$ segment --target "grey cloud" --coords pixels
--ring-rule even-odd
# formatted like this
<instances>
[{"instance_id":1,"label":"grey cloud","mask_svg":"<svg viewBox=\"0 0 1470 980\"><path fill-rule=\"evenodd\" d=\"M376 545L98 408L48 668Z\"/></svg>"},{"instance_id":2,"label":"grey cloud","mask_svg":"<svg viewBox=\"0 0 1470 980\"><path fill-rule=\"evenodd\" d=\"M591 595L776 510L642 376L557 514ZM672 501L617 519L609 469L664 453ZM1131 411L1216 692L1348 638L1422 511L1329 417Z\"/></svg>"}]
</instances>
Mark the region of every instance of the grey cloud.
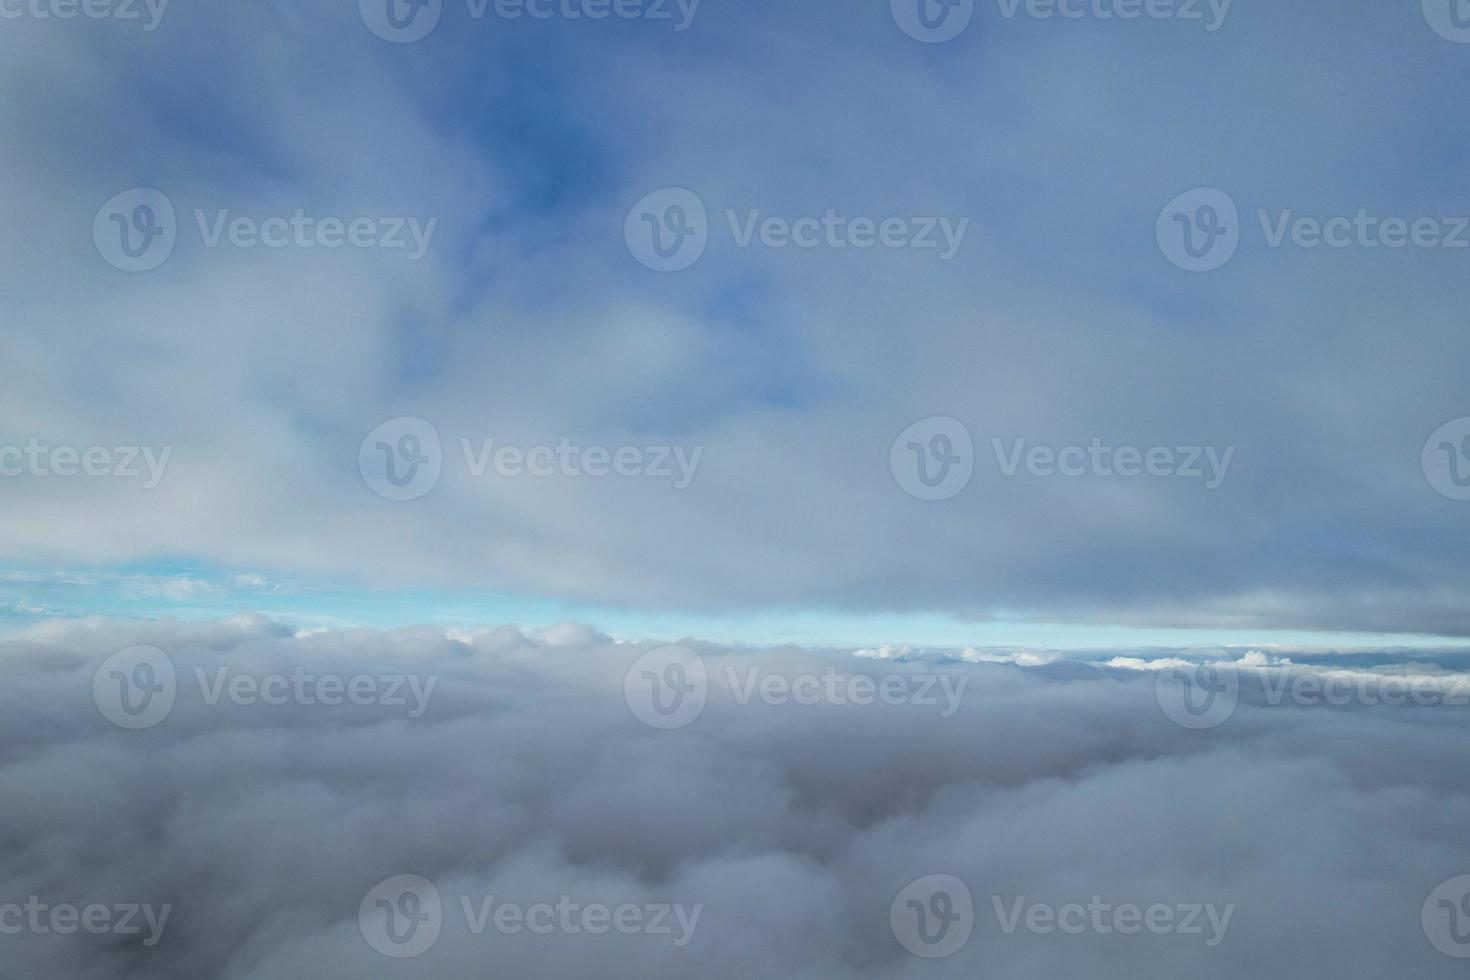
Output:
<instances>
[{"instance_id":1,"label":"grey cloud","mask_svg":"<svg viewBox=\"0 0 1470 980\"><path fill-rule=\"evenodd\" d=\"M7 967L21 974L98 978L540 975L545 976L1234 976L1285 973L1301 977L1456 976L1457 964L1428 944L1419 909L1436 884L1470 869L1462 708L1281 711L1247 694L1233 719L1214 731L1184 731L1161 713L1151 673L1062 658L1031 668L927 654L880 662L837 651L735 651L695 642L713 683L707 708L688 728L658 732L635 719L623 697L623 674L652 644L617 643L582 627L553 628L536 639L510 629L448 634L441 629L299 633L257 617L214 624L51 623L0 640L6 684L0 695L0 901L149 902L174 906L159 945L148 950L114 936L5 936ZM208 705L182 687L172 713L155 728L128 732L108 724L92 702L91 671L116 649L143 642L164 649L185 677L192 665L228 666L240 672L416 673L440 678L428 713L414 720L387 706ZM1221 944L1209 949L1185 936L1002 933L990 910L993 899L1086 903L1093 894L1112 902L1234 904L1233 917ZM739 704L721 679L728 664L789 676L832 669L909 677L939 669L969 678L961 708L951 719L915 705ZM653 935L473 935L458 915L460 897L526 904L565 896L581 902L702 905L687 948ZM976 934L952 959L925 961L907 955L888 930L889 903L910 880L952 873L976 896ZM392 962L372 950L357 927L357 906L376 883L406 873L434 881L447 906L441 937L419 958ZM1425 653L1353 662L1436 661Z\"/></svg>"}]
</instances>

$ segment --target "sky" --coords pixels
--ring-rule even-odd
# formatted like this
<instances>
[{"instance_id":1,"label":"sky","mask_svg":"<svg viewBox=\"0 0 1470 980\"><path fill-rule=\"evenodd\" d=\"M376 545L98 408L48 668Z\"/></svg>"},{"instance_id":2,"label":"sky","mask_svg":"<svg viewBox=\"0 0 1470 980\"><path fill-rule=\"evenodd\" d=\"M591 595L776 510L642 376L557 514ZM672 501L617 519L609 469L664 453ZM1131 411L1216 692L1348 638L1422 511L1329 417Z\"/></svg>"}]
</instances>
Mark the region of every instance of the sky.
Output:
<instances>
[{"instance_id":1,"label":"sky","mask_svg":"<svg viewBox=\"0 0 1470 980\"><path fill-rule=\"evenodd\" d=\"M371 2L262 3L226 11L178 1L101 19L39 16L48 6L7 4L1 40L0 351L10 369L0 399L0 621L17 627L56 615L200 618L271 609L297 622L372 625L588 622L618 635L695 634L748 643L1106 646L1136 644L1420 645L1466 643L1470 449L1463 127L1470 49L1436 3L1160 5L1125 21L1108 5L968 5L935 29L886 2L628 4L629 16L571 17L583 7L432 3L401 29Z\"/></svg>"},{"instance_id":2,"label":"sky","mask_svg":"<svg viewBox=\"0 0 1470 980\"><path fill-rule=\"evenodd\" d=\"M537 977L1452 977L1470 956L1470 561L1470 194L1470 0L256 0L0 0L0 961L19 975L101 980Z\"/></svg>"}]
</instances>

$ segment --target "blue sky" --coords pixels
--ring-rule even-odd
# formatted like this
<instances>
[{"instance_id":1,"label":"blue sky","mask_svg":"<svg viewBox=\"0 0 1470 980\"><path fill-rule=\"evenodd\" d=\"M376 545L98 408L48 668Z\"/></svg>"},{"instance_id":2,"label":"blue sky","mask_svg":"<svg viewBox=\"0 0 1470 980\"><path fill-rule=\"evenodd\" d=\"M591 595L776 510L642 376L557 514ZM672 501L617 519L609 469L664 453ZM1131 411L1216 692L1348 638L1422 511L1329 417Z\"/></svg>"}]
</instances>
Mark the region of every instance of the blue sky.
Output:
<instances>
[{"instance_id":1,"label":"blue sky","mask_svg":"<svg viewBox=\"0 0 1470 980\"><path fill-rule=\"evenodd\" d=\"M939 44L906 35L889 3L700 3L690 21L483 17L448 1L433 32L407 44L380 38L353 4L320 2L220 11L173 3L153 32L118 22L11 20L0 43L5 227L27 230L0 243L0 347L14 376L0 395L0 447L142 447L171 454L159 478L0 476L0 616L12 624L50 615L210 616L250 607L308 624L583 620L618 634L707 635L724 641L1078 647L1228 643L1414 645L1470 637L1470 503L1437 490L1433 458L1467 416L1466 248L1271 244L1275 223L1367 216L1452 229L1467 207L1463 107L1470 47L1439 36L1418 4L1233 4L1216 30L1186 18L1042 19L979 2L965 31ZM1230 454L1219 479L1005 468L1006 453L1039 447L1054 456L1089 446ZM1202 189L1219 189L1235 210L1235 252L1209 272L1185 271L1159 237L1173 206L1198 219ZM675 188L698 200L704 251L684 268L656 272L627 230L664 217ZM382 495L363 463L414 446L384 422L423 419L439 442L432 486L408 500ZM968 439L965 485L937 500L914 494L905 454L932 450L935 419L954 420ZM154 268L131 271L104 237L134 220L145 187L175 212L171 249ZM561 446L639 454L637 476L481 466L497 446L528 454ZM261 229L299 215L313 224L368 221L370 245L259 244ZM832 215L851 238L801 248L752 229L771 218L788 227ZM700 453L686 485L648 472L656 453ZM854 227L891 221L910 243L859 248ZM964 230L951 256L915 245L918 228ZM423 233L422 256L386 246L392 228Z\"/></svg>"}]
</instances>

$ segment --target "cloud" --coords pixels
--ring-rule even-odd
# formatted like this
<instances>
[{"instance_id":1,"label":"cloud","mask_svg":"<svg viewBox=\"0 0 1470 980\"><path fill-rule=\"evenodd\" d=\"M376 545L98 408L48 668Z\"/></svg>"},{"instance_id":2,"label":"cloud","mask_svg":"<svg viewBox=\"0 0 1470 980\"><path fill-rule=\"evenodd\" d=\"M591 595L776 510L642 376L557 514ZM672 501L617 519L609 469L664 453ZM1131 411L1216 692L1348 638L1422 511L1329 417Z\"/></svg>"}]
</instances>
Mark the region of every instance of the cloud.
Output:
<instances>
[{"instance_id":1,"label":"cloud","mask_svg":"<svg viewBox=\"0 0 1470 980\"><path fill-rule=\"evenodd\" d=\"M19 975L118 978L460 977L485 972L553 977L1243 976L1268 971L1305 977L1454 976L1458 967L1425 939L1420 910L1436 885L1470 869L1463 707L1271 706L1251 689L1228 722L1210 731L1188 731L1165 717L1152 674L1061 659L1039 666L870 660L797 648L741 652L689 641L709 680L707 705L686 727L659 731L638 720L624 691L629 668L659 654L655 644L612 641L580 626L552 629L537 638L509 628L451 635L443 629L308 631L244 615L214 623L51 622L0 639L0 799L0 900L172 906L156 947L125 936L6 934L6 966ZM1003 932L992 901L1086 905L1095 895L1107 903L1235 906L1221 943L1208 948L1194 935ZM460 900L476 911L493 895L493 909L548 904L701 908L685 947L666 934L470 930ZM974 895L974 936L948 960L913 958L890 931L890 904L908 883L934 873L958 877ZM354 705L203 697L197 676L212 684L222 668L230 679L284 676L436 680L421 716L385 699ZM359 905L377 884L400 874L426 877L444 901L441 934L419 958L390 961L372 948L358 922ZM160 649L178 673L177 699L158 725L130 731L109 723L94 700L93 673L109 656L142 643ZM948 718L916 696L925 677L966 678L959 709ZM771 676L802 691L801 677L844 680L810 703L769 696ZM844 701L857 675L909 692L895 701ZM1353 669L1401 662L1382 654Z\"/></svg>"},{"instance_id":2,"label":"cloud","mask_svg":"<svg viewBox=\"0 0 1470 980\"><path fill-rule=\"evenodd\" d=\"M1451 250L1268 251L1253 231L1230 266L1204 277L1179 273L1157 252L1153 225L1163 203L1192 186L1228 187L1252 230L1256 212L1454 214L1463 210L1441 105L1463 53L1428 30L1418 11L1388 4L1348 20L1327 0L1280 6L1209 33L1186 22L1076 23L977 12L975 27L944 46L914 43L883 10L842 3L706 5L683 33L650 22L471 19L453 3L435 34L411 46L380 42L350 4L318 0L216 13L176 3L150 35L109 23L12 20L0 41L0 115L6 122L4 226L26 230L0 242L0 312L13 383L0 393L1 444L173 447L164 481L151 491L128 479L6 479L0 550L29 567L106 567L170 554L271 577L490 590L659 609L742 611L766 607L1029 616L1039 621L1468 633L1460 508L1432 491L1419 467L1423 440L1447 419L1463 415L1465 278ZM921 252L742 248L722 232L697 266L672 276L647 272L620 237L631 203L665 185L697 190L719 231L726 214L970 217L970 234L950 263ZM205 248L194 211L260 220L295 213L439 218L431 249L419 263L389 251ZM1002 477L990 445L1085 445L1095 437L1112 445L1236 447L1228 478L1213 492L1180 480ZM512 444L704 447L696 481L684 491L650 480L470 476L458 440ZM99 205L130 186L157 186L176 202L185 236L164 267L132 276L108 267L87 237ZM430 496L401 504L374 497L356 470L358 444L385 418L427 417L444 437L445 474ZM936 505L910 499L887 470L891 441L918 418L958 417L976 441L976 474L962 495ZM1366 50L1416 73L1343 72L1343 58ZM1191 84L1159 86L1159 76L1214 79L1204 104Z\"/></svg>"}]
</instances>

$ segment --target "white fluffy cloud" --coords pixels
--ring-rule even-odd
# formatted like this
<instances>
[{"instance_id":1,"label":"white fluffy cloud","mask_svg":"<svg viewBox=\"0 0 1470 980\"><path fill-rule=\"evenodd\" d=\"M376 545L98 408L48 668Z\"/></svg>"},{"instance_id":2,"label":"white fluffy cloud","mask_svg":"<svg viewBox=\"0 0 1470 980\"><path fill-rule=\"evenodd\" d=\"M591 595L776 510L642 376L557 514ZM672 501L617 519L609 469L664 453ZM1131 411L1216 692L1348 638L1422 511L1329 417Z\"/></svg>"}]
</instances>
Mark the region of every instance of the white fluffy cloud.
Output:
<instances>
[{"instance_id":1,"label":"white fluffy cloud","mask_svg":"<svg viewBox=\"0 0 1470 980\"><path fill-rule=\"evenodd\" d=\"M572 625L529 637L513 630L296 631L254 616L194 625L88 621L45 624L0 640L0 800L0 902L169 904L173 909L155 947L124 936L20 934L0 937L8 969L21 976L270 978L527 976L1136 977L1287 975L1307 977L1456 976L1460 968L1425 939L1420 909L1438 883L1470 870L1463 707L1271 707L1250 690L1229 722L1208 732L1179 728L1159 709L1153 674L1061 659L1038 667L921 659L882 662L796 649L739 652L693 643L709 678L708 704L687 727L662 732L640 722L625 699L624 676L654 645L619 643ZM1206 948L1197 936L1003 932L991 901L1086 905L1095 894L1105 903L1234 905L1223 941ZM494 903L701 907L686 946L665 935L473 933L460 908ZM235 677L411 677L433 692L417 718L403 705L205 700L195 669L212 685L220 669ZM957 876L975 897L974 936L950 959L910 957L889 929L890 904L908 883L933 873ZM432 880L445 904L440 937L417 959L389 960L375 952L358 926L358 906L379 881L410 873ZM160 724L127 731L105 720L93 698L93 673L108 656L141 643L159 648L177 669L177 700ZM925 677L965 678L958 710L948 717L918 699L866 704L763 696L764 681L859 676L896 679L912 695Z\"/></svg>"}]
</instances>

